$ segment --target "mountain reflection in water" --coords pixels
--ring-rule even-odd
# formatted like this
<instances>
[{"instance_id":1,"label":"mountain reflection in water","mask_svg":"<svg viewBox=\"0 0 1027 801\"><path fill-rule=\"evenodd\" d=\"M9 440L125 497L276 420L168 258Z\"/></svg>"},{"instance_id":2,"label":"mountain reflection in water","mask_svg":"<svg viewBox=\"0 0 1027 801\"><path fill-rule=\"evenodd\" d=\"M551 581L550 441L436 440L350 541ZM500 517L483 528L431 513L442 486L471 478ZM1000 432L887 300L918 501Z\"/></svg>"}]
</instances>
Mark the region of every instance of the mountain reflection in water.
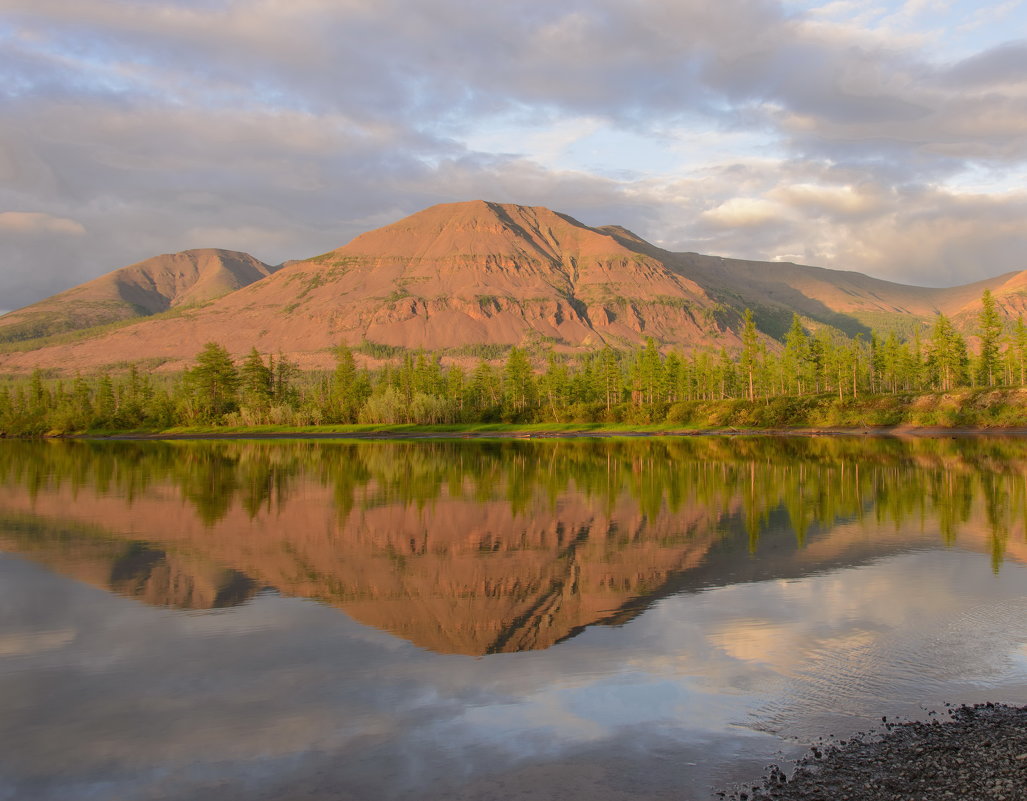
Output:
<instances>
[{"instance_id":1,"label":"mountain reflection in water","mask_svg":"<svg viewBox=\"0 0 1027 801\"><path fill-rule=\"evenodd\" d=\"M243 604L264 587L339 607L352 617L437 652L477 655L547 648L593 624L623 624L669 593L748 580L799 576L941 541L989 553L995 571L1006 557L1027 562L1027 442L1013 439L701 438L510 441L426 441L6 442L0 449L0 547L90 584L152 604L192 610Z\"/></svg>"}]
</instances>

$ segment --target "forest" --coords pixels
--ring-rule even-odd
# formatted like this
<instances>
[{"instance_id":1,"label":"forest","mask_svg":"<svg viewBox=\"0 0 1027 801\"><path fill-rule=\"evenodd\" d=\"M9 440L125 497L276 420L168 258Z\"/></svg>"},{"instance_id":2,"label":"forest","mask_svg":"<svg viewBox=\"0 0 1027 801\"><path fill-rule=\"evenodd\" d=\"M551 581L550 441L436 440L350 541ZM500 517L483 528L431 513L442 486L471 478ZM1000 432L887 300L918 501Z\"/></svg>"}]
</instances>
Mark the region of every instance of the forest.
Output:
<instances>
[{"instance_id":1,"label":"forest","mask_svg":"<svg viewBox=\"0 0 1027 801\"><path fill-rule=\"evenodd\" d=\"M898 424L915 397L958 390L1022 387L1027 383L1027 329L1021 317L1006 327L990 292L985 290L973 333L974 349L946 316L939 314L930 329L903 340L894 333L847 339L830 329L808 330L796 315L780 347L768 347L748 309L744 315L741 350L731 355L727 350L663 353L652 338L630 351L606 347L578 357L513 347L500 359L481 358L474 367L444 362L439 353L382 348L392 357L374 368L360 366L353 349L342 344L336 349L334 371L301 371L284 356L252 351L237 364L222 344L211 342L196 356L193 366L179 375L156 374L131 366L123 373L54 378L38 370L29 377L0 377L0 434L8 436L60 435L89 432L152 431L194 427L254 428L341 425L427 425L492 423L667 424L693 427L884 424ZM967 409L924 419L937 424L975 423Z\"/></svg>"}]
</instances>

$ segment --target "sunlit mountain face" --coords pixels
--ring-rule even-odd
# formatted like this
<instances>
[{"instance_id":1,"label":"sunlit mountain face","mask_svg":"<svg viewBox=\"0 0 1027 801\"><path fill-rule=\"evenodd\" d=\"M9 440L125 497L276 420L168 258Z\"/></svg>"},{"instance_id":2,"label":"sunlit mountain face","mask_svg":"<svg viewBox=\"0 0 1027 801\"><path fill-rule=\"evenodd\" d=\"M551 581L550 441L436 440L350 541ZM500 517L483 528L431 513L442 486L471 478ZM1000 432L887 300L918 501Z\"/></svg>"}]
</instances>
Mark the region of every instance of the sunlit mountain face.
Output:
<instances>
[{"instance_id":1,"label":"sunlit mountain face","mask_svg":"<svg viewBox=\"0 0 1027 801\"><path fill-rule=\"evenodd\" d=\"M599 348L629 349L649 340L685 352L740 349L745 310L750 310L770 349L779 347L795 314L813 330L830 330L840 337L889 332L911 336L945 314L959 327L974 332L984 290L992 293L997 313L1012 322L1027 308L1027 272L993 272L972 283L942 289L898 284L855 272L777 262L744 260L664 250L620 225L593 227L549 208L477 200L436 205L364 234L322 255L270 267L243 253L208 250L165 255L126 267L0 319L0 368L10 372L95 370L137 361L171 372L186 367L206 343L218 341L239 357L254 347L264 353L283 353L304 368L330 368L338 344L384 346L384 353L423 348L457 359L513 346L536 346L567 355L581 355Z\"/></svg>"}]
</instances>

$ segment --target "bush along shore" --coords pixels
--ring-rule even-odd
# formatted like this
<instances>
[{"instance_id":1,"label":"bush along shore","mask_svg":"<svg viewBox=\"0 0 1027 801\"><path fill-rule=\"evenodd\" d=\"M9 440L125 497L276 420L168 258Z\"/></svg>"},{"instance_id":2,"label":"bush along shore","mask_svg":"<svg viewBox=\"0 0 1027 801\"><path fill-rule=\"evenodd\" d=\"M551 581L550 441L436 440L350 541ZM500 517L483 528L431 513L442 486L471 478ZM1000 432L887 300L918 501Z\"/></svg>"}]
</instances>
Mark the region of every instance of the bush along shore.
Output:
<instances>
[{"instance_id":1,"label":"bush along shore","mask_svg":"<svg viewBox=\"0 0 1027 801\"><path fill-rule=\"evenodd\" d=\"M932 714L930 722L889 723L884 717L882 728L839 743L813 747L807 756L799 760L791 777L774 765L756 786L716 793L718 798L744 801L1027 801L1027 708L988 704L949 708L947 721Z\"/></svg>"}]
</instances>

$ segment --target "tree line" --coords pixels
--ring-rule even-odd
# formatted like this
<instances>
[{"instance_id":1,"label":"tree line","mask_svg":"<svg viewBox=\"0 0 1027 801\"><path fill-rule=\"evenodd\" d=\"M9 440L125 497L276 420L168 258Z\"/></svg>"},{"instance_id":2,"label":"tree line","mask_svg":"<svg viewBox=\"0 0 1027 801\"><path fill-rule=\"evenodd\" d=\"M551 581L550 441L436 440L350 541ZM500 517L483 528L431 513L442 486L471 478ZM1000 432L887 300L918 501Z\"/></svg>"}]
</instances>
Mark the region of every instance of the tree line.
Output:
<instances>
[{"instance_id":1,"label":"tree line","mask_svg":"<svg viewBox=\"0 0 1027 801\"><path fill-rule=\"evenodd\" d=\"M192 367L179 376L155 375L131 366L123 375L76 376L72 379L48 378L38 370L29 378L0 381L0 433L23 435L100 430L163 429L178 426L213 425L441 424L487 422L656 423L675 419L677 406L698 401L743 399L753 403L777 398L829 395L843 401L863 396L948 391L962 387L1024 386L1027 382L1027 327L1020 316L1007 334L990 291L985 290L974 333L978 345L972 353L966 339L946 316L939 314L930 330L902 340L893 333L848 339L825 327L811 332L796 314L780 348L769 348L748 309L743 318L740 351L732 355L725 349L662 353L653 339L629 351L608 347L572 358L549 352L541 365L524 348L512 347L501 364L481 358L474 367L443 363L438 353L405 351L395 360L375 369L359 367L351 347L338 346L332 371L303 371L282 355L263 355L254 349L237 364L223 345L209 342L197 356Z\"/></svg>"}]
</instances>

